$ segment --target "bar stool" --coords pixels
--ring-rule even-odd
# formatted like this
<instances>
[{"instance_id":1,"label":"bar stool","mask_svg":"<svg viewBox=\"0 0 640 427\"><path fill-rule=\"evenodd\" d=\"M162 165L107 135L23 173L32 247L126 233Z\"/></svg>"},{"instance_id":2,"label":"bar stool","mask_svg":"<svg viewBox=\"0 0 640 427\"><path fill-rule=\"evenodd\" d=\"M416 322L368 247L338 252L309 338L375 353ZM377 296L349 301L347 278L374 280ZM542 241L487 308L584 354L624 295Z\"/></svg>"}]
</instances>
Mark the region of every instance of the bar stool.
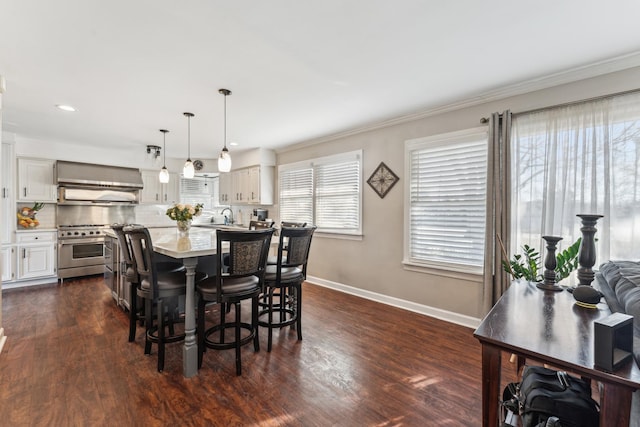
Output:
<instances>
[{"instance_id":1,"label":"bar stool","mask_svg":"<svg viewBox=\"0 0 640 427\"><path fill-rule=\"evenodd\" d=\"M198 368L202 365L204 351L208 348L219 350L235 348L236 375L241 375L241 346L254 342L254 351L259 351L258 322L258 297L263 292L266 261L271 239L274 229L268 228L259 230L237 231L216 231L218 261L216 266L217 274L197 284L196 289L198 293L197 331L198 335ZM219 323L205 330L205 306L213 302L221 304ZM241 301L251 298L252 308L251 323L241 322ZM230 305L234 307L235 321L227 323L226 314ZM234 329L234 338L230 343L224 339L226 329ZM224 267L224 256L223 249L228 249L228 267ZM242 338L242 330L246 332Z\"/></svg>"},{"instance_id":2,"label":"bar stool","mask_svg":"<svg viewBox=\"0 0 640 427\"><path fill-rule=\"evenodd\" d=\"M306 278L306 274L311 242L316 226L312 227L282 227L280 234L280 241L276 264L267 266L265 277L266 290L261 299L262 308L259 313L259 325L268 328L268 346L267 351L271 351L272 345L272 333L274 328L282 328L289 325L297 330L298 340L302 340L301 325L301 304L302 284ZM286 251L286 257L282 254Z\"/></svg>"},{"instance_id":3,"label":"bar stool","mask_svg":"<svg viewBox=\"0 0 640 427\"><path fill-rule=\"evenodd\" d=\"M150 354L152 343L158 343L158 373L164 370L165 344L184 340L185 333L175 334L173 330L173 324L180 321L178 310L178 298L186 293L186 276L185 271L174 271L160 273L155 262L155 255L151 238L148 229L142 226L127 226L122 229L129 240L134 268L139 278L136 290L138 296L145 300L145 354ZM205 274L196 271L196 283L206 278ZM165 326L169 326L169 334L166 334ZM156 315L156 324L154 324L154 307Z\"/></svg>"},{"instance_id":4,"label":"bar stool","mask_svg":"<svg viewBox=\"0 0 640 427\"><path fill-rule=\"evenodd\" d=\"M304 222L294 222L282 221L281 223L281 227L306 227L308 223ZM275 256L269 256L268 259L267 263L270 265L276 265L277 263L277 257ZM283 250L286 252L287 248L286 244L286 240L284 243L285 243Z\"/></svg>"},{"instance_id":5,"label":"bar stool","mask_svg":"<svg viewBox=\"0 0 640 427\"><path fill-rule=\"evenodd\" d=\"M111 227L115 233L119 243L119 246L124 257L125 277L130 287L129 325L129 336L128 341L131 342L135 341L136 329L136 324L138 321L142 322L144 318L144 307L138 308L138 301L137 290L139 283L139 277L135 269L134 262L131 251L130 244L124 233L123 228L127 225L123 224L113 224ZM174 262L156 262L156 267L159 274L170 272L185 271L185 267L179 262Z\"/></svg>"}]
</instances>

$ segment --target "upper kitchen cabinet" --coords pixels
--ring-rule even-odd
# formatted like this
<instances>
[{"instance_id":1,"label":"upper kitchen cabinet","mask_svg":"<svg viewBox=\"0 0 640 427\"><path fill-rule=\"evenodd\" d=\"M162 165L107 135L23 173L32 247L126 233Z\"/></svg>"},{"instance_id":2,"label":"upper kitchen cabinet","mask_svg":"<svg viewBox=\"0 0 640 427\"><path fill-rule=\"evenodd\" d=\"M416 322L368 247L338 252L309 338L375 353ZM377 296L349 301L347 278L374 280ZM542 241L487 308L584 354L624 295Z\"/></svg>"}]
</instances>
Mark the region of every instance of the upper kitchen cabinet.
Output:
<instances>
[{"instance_id":1,"label":"upper kitchen cabinet","mask_svg":"<svg viewBox=\"0 0 640 427\"><path fill-rule=\"evenodd\" d=\"M234 200L232 196L233 189L232 186L232 173L219 173L219 204L223 205L227 205L231 204Z\"/></svg>"},{"instance_id":2,"label":"upper kitchen cabinet","mask_svg":"<svg viewBox=\"0 0 640 427\"><path fill-rule=\"evenodd\" d=\"M48 202L55 203L57 200L56 187L54 177L55 160L38 159L28 158L18 158L17 164L18 166L17 201L24 202Z\"/></svg>"},{"instance_id":3,"label":"upper kitchen cabinet","mask_svg":"<svg viewBox=\"0 0 640 427\"><path fill-rule=\"evenodd\" d=\"M273 204L274 194L274 172L275 168L272 166L265 166L264 165L251 167L248 171L248 182L247 195L250 204L270 205Z\"/></svg>"},{"instance_id":4,"label":"upper kitchen cabinet","mask_svg":"<svg viewBox=\"0 0 640 427\"><path fill-rule=\"evenodd\" d=\"M179 175L175 173L170 173L170 178L169 183L165 184L160 183L159 178L159 172L149 170L141 172L144 186L140 193L140 203L149 204L171 204L179 202Z\"/></svg>"},{"instance_id":5,"label":"upper kitchen cabinet","mask_svg":"<svg viewBox=\"0 0 640 427\"><path fill-rule=\"evenodd\" d=\"M247 168L240 169L227 173L221 173L219 180L219 202L222 204L239 205L269 205L273 204L274 194L274 166L268 166L260 165Z\"/></svg>"}]
</instances>

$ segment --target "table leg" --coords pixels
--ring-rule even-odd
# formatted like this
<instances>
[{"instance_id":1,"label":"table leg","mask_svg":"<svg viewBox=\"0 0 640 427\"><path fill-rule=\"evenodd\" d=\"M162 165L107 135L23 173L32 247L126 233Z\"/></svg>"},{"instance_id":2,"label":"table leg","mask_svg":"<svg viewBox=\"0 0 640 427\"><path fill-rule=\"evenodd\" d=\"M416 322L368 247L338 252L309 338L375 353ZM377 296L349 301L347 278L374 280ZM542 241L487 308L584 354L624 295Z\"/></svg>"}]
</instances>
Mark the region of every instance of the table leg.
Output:
<instances>
[{"instance_id":1,"label":"table leg","mask_svg":"<svg viewBox=\"0 0 640 427\"><path fill-rule=\"evenodd\" d=\"M491 345L482 343L482 423L483 427L493 427L498 426L500 421L499 406L499 392L501 376L501 350Z\"/></svg>"},{"instance_id":2,"label":"table leg","mask_svg":"<svg viewBox=\"0 0 640 427\"><path fill-rule=\"evenodd\" d=\"M628 426L630 414L632 397L632 389L622 386L603 382L603 387L600 399L600 427L607 427Z\"/></svg>"},{"instance_id":3,"label":"table leg","mask_svg":"<svg viewBox=\"0 0 640 427\"><path fill-rule=\"evenodd\" d=\"M183 349L183 376L190 377L197 375L197 365L198 353L196 336L195 305L195 273L197 262L197 257L195 258L187 258L183 259L183 263L186 268L186 287L185 310L185 339Z\"/></svg>"}]
</instances>

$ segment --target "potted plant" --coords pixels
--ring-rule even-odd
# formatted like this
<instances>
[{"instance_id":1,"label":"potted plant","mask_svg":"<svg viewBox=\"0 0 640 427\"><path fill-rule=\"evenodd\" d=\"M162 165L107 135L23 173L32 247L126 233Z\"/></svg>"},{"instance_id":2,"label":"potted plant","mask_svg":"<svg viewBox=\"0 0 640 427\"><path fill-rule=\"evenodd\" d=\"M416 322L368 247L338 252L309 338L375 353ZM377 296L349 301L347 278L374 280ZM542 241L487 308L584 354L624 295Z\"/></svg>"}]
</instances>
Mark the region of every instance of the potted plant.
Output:
<instances>
[{"instance_id":1,"label":"potted plant","mask_svg":"<svg viewBox=\"0 0 640 427\"><path fill-rule=\"evenodd\" d=\"M503 255L502 265L505 272L509 273L513 279L523 279L533 282L543 282L543 267L540 253L535 249L526 244L522 246L522 254L514 254L512 258L508 260L501 240L499 239ZM578 257L581 240L579 237L573 244L556 255L557 265L555 269L556 275L556 279L558 282L568 277L574 270L578 268Z\"/></svg>"}]
</instances>

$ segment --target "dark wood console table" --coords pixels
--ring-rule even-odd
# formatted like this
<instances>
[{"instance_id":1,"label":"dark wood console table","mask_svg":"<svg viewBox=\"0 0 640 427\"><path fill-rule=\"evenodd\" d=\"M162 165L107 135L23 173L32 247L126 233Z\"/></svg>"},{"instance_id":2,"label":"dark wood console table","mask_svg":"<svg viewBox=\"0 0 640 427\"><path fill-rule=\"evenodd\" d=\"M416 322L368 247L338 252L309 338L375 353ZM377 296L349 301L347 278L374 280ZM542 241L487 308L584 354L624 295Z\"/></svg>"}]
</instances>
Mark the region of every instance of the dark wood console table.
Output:
<instances>
[{"instance_id":1,"label":"dark wood console table","mask_svg":"<svg viewBox=\"0 0 640 427\"><path fill-rule=\"evenodd\" d=\"M557 292L540 290L532 283L517 281L512 284L483 320L474 335L482 344L482 383L483 427L494 427L499 425L499 409L501 361L501 351L513 353L521 358L534 360L602 383L600 421L600 427L628 426L632 392L640 387L640 370L634 360L630 361L614 373L605 372L594 367L593 321L611 314L606 303L600 303L595 310L577 306L572 295L568 291Z\"/></svg>"}]
</instances>

